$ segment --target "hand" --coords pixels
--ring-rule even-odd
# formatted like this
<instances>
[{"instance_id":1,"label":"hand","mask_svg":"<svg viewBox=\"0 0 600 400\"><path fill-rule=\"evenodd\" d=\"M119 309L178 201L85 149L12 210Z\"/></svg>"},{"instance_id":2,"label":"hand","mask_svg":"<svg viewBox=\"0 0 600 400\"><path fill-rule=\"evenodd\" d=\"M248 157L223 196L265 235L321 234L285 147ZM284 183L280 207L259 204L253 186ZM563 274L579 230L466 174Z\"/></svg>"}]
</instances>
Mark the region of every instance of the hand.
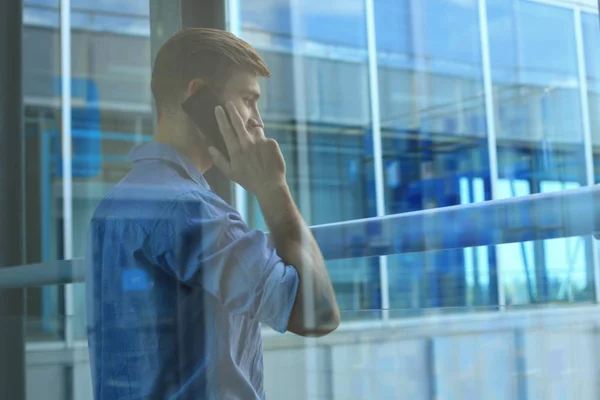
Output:
<instances>
[{"instance_id":1,"label":"hand","mask_svg":"<svg viewBox=\"0 0 600 400\"><path fill-rule=\"evenodd\" d=\"M239 184L247 190L257 196L274 188L286 184L285 175L286 167L284 159L278 144L275 140L266 138L261 130L257 135L252 135L248 132L238 111L232 102L227 102L226 106L229 119L221 105L216 107L215 113L220 130L230 157L230 162L213 146L208 149L213 159L214 164L224 173L227 178Z\"/></svg>"}]
</instances>

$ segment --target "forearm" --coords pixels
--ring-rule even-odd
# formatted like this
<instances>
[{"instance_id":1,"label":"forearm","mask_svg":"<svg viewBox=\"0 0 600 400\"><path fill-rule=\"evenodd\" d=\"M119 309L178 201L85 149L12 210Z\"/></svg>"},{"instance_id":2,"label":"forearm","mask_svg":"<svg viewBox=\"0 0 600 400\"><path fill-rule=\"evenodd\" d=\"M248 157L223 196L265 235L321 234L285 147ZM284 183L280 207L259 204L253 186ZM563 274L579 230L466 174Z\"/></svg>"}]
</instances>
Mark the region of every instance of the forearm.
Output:
<instances>
[{"instance_id":1,"label":"forearm","mask_svg":"<svg viewBox=\"0 0 600 400\"><path fill-rule=\"evenodd\" d=\"M286 264L293 266L297 270L300 280L300 286L301 296L297 297L300 304L293 306L302 308L301 316L315 316L314 322L318 324L339 324L339 312L335 295L322 254L312 234L308 228L296 206L287 185L281 184L257 196L264 217L270 231L271 240L278 254Z\"/></svg>"}]
</instances>

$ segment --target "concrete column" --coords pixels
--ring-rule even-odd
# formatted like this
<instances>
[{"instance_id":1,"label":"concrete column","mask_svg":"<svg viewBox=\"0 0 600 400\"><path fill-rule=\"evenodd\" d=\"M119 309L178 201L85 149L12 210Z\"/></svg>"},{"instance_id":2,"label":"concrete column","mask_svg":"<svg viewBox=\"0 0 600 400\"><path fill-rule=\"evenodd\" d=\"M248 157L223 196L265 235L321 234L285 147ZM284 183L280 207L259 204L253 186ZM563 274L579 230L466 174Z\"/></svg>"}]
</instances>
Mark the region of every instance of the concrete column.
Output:
<instances>
[{"instance_id":1,"label":"concrete column","mask_svg":"<svg viewBox=\"0 0 600 400\"><path fill-rule=\"evenodd\" d=\"M0 221L0 268L23 264L25 255L24 236L24 167L23 134L22 71L21 49L22 45L22 2L18 0L1 0L0 5L0 78ZM24 288L0 290L0 399L25 400L24 329Z\"/></svg>"}]
</instances>

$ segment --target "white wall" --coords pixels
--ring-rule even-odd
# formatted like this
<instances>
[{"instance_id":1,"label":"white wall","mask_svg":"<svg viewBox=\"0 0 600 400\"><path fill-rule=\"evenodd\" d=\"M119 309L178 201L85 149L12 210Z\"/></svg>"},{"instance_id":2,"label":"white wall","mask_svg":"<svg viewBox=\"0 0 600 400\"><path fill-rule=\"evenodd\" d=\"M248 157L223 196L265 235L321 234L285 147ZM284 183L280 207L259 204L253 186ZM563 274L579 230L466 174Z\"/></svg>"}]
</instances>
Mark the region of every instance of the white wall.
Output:
<instances>
[{"instance_id":1,"label":"white wall","mask_svg":"<svg viewBox=\"0 0 600 400\"><path fill-rule=\"evenodd\" d=\"M597 306L577 307L572 306L536 311L518 311L439 316L386 322L346 323L335 333L324 338L307 340L290 334L280 335L268 331L264 333L265 388L269 399L325 399L344 400L375 399L514 400L560 399L595 400L600 398L599 381L599 343L600 314ZM68 350L42 350L39 344L29 346L27 356L28 400L91 399L90 387L91 383L86 349Z\"/></svg>"}]
</instances>

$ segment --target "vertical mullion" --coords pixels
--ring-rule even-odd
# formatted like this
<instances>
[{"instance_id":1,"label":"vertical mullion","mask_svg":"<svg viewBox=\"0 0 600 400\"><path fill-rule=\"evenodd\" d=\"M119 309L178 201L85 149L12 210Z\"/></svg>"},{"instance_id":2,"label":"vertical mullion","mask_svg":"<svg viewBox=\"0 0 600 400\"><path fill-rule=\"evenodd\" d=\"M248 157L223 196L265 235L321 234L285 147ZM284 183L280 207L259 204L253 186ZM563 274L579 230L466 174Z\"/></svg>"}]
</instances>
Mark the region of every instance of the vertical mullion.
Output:
<instances>
[{"instance_id":1,"label":"vertical mullion","mask_svg":"<svg viewBox=\"0 0 600 400\"><path fill-rule=\"evenodd\" d=\"M592 187L595 183L593 159L593 147L590 122L587 81L587 75L584 51L583 34L581 15L581 9L574 9L574 26L575 32L578 67L578 75L583 135L586 172L586 184ZM600 302L600 265L599 260L598 247L592 237L585 241L591 245L594 278L595 298L596 302Z\"/></svg>"},{"instance_id":2,"label":"vertical mullion","mask_svg":"<svg viewBox=\"0 0 600 400\"><path fill-rule=\"evenodd\" d=\"M365 0L365 6L367 38L368 63L370 103L371 127L373 138L373 148L376 203L376 209L377 217L385 216L385 198L383 173L382 141L381 137L379 84L375 25L374 4L373 0ZM381 293L381 297L382 319L389 319L389 290L388 267L388 260L387 256L379 256L379 269Z\"/></svg>"},{"instance_id":3,"label":"vertical mullion","mask_svg":"<svg viewBox=\"0 0 600 400\"><path fill-rule=\"evenodd\" d=\"M498 170L497 147L494 104L489 42L489 36L486 0L479 0L478 8L480 31L480 39L484 90L486 123L486 127L488 142L488 158L492 199L497 199ZM505 308L506 302L502 282L502 274L499 267L496 254L496 266L497 292L498 304L501 310Z\"/></svg>"}]
</instances>

